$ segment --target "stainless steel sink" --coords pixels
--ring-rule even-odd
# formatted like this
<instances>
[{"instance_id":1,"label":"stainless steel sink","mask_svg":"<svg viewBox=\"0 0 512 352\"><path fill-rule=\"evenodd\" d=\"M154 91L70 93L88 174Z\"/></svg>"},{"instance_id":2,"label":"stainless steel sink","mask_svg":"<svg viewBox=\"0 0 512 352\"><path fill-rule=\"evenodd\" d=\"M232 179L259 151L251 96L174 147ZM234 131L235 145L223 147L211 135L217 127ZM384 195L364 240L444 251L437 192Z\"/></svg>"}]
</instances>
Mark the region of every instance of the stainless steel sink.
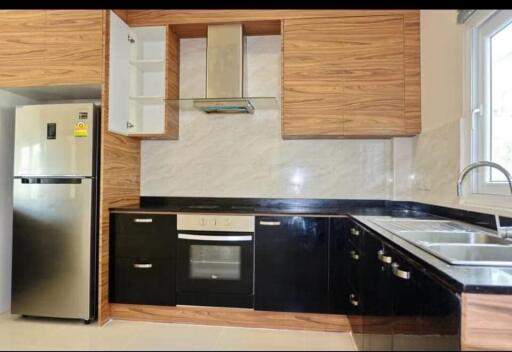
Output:
<instances>
[{"instance_id":1,"label":"stainless steel sink","mask_svg":"<svg viewBox=\"0 0 512 352\"><path fill-rule=\"evenodd\" d=\"M512 266L512 246L489 245L453 244L427 244L421 246L426 250L432 254L452 264L459 265L475 265L498 266Z\"/></svg>"},{"instance_id":2,"label":"stainless steel sink","mask_svg":"<svg viewBox=\"0 0 512 352\"><path fill-rule=\"evenodd\" d=\"M391 219L378 219L373 221L378 225L416 246L449 263L455 265L508 266L512 266L512 241L484 231L475 227L456 221L444 220Z\"/></svg>"},{"instance_id":3,"label":"stainless steel sink","mask_svg":"<svg viewBox=\"0 0 512 352\"><path fill-rule=\"evenodd\" d=\"M487 244L508 245L512 245L512 241L496 236L484 233L480 233L460 231L451 231L447 232L435 231L400 231L397 235L407 240L424 243L440 243L438 244L446 243L469 244Z\"/></svg>"}]
</instances>

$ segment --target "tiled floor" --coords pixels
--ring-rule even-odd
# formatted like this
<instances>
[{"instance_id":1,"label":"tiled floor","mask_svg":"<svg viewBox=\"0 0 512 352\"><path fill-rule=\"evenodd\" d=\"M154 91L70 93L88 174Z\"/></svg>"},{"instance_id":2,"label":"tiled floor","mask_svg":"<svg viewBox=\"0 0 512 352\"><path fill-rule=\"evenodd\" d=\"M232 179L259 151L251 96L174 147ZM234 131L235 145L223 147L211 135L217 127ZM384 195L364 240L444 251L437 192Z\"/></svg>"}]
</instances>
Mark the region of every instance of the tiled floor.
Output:
<instances>
[{"instance_id":1,"label":"tiled floor","mask_svg":"<svg viewBox=\"0 0 512 352\"><path fill-rule=\"evenodd\" d=\"M335 333L304 331L262 329L175 324L119 321L112 321L100 328L95 324L85 325L81 322L72 321L26 318L3 313L0 317L0 350L355 350L352 337L349 333Z\"/></svg>"}]
</instances>

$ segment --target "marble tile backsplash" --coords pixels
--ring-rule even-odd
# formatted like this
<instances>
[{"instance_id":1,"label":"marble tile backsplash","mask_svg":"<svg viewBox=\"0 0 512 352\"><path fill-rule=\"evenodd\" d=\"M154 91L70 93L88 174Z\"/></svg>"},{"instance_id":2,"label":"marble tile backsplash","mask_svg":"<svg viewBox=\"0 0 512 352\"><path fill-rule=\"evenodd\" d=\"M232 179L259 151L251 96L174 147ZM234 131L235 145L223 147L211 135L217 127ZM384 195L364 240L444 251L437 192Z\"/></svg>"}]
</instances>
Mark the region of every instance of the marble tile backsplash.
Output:
<instances>
[{"instance_id":1,"label":"marble tile backsplash","mask_svg":"<svg viewBox=\"0 0 512 352\"><path fill-rule=\"evenodd\" d=\"M180 139L176 141L143 141L141 148L141 196L247 197L330 198L370 198L389 199L393 192L393 152L391 140L282 140L281 135L280 108L272 110L258 110L252 115L209 115L196 111L180 111ZM281 42L279 36L246 37L244 80L244 96L280 96L281 66ZM181 40L180 93L181 98L205 97L206 65L206 40L202 38Z\"/></svg>"}]
</instances>

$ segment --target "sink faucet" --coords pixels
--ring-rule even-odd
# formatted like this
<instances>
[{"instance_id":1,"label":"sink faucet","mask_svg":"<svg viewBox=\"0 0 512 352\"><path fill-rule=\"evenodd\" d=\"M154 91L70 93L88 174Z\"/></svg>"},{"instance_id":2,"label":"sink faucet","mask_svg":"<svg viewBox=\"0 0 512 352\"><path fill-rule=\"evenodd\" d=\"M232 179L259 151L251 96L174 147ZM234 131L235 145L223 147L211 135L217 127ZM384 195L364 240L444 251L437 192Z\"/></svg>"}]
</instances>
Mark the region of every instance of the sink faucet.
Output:
<instances>
[{"instance_id":1,"label":"sink faucet","mask_svg":"<svg viewBox=\"0 0 512 352\"><path fill-rule=\"evenodd\" d=\"M502 172L505 176L508 182L511 193L512 195L512 177L510 173L502 166L496 163L488 161L479 161L470 164L463 169L460 173L457 183L457 194L460 198L462 195L462 183L467 174L474 169L487 166L492 167ZM495 214L498 235L503 238L512 238L512 227L501 226L499 216Z\"/></svg>"},{"instance_id":2,"label":"sink faucet","mask_svg":"<svg viewBox=\"0 0 512 352\"><path fill-rule=\"evenodd\" d=\"M505 176L508 182L511 193L512 195L512 175L502 166L496 163L488 161L479 161L470 164L467 166L460 172L457 183L457 193L458 197L462 197L462 183L467 174L474 169L487 166L494 168L502 172Z\"/></svg>"}]
</instances>

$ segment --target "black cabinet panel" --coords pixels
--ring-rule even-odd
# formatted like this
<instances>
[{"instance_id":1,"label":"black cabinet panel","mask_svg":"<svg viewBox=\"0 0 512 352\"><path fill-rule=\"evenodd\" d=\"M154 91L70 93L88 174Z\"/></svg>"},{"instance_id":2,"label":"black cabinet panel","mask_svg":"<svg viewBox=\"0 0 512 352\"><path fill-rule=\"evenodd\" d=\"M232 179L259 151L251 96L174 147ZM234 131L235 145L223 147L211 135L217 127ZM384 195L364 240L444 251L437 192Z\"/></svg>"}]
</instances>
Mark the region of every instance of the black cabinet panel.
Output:
<instances>
[{"instance_id":1,"label":"black cabinet panel","mask_svg":"<svg viewBox=\"0 0 512 352\"><path fill-rule=\"evenodd\" d=\"M364 244L364 249L363 266L364 274L362 279L361 292L363 303L363 321L364 341L362 350L392 350L393 342L392 317L393 311L393 300L392 289L390 278L391 250L381 241L370 233L365 231L363 240Z\"/></svg>"},{"instance_id":2,"label":"black cabinet panel","mask_svg":"<svg viewBox=\"0 0 512 352\"><path fill-rule=\"evenodd\" d=\"M176 305L176 300L175 268L176 264L176 244L177 240L176 227L176 215L160 215L139 213L141 214L111 214L109 298L111 302L117 303L163 305Z\"/></svg>"},{"instance_id":3,"label":"black cabinet panel","mask_svg":"<svg viewBox=\"0 0 512 352\"><path fill-rule=\"evenodd\" d=\"M420 272L415 269L404 257L395 252L392 253L393 261L391 265L391 281L393 297L393 317L392 321L393 331L393 350L398 351L407 351L421 349L420 346L429 341L423 341L419 338L422 334L422 316L423 294L420 284L423 278Z\"/></svg>"},{"instance_id":4,"label":"black cabinet panel","mask_svg":"<svg viewBox=\"0 0 512 352\"><path fill-rule=\"evenodd\" d=\"M329 249L329 313L340 314L353 314L355 307L349 303L349 296L352 292L348 282L350 276L349 271L349 265L352 260L349 253L351 246L349 245L347 233L349 225L351 221L347 218L330 218Z\"/></svg>"},{"instance_id":5,"label":"black cabinet panel","mask_svg":"<svg viewBox=\"0 0 512 352\"><path fill-rule=\"evenodd\" d=\"M461 308L459 295L458 295L427 276L425 274L420 287L423 296L422 313L422 330L423 334L428 336L429 342L428 349L432 351L441 351L460 350L460 328Z\"/></svg>"},{"instance_id":6,"label":"black cabinet panel","mask_svg":"<svg viewBox=\"0 0 512 352\"><path fill-rule=\"evenodd\" d=\"M327 313L328 309L328 250L329 218L288 216L286 217L256 217L255 247L255 309L262 310Z\"/></svg>"},{"instance_id":7,"label":"black cabinet panel","mask_svg":"<svg viewBox=\"0 0 512 352\"><path fill-rule=\"evenodd\" d=\"M356 344L359 350L460 350L460 305L459 296L441 280L431 274L428 270L391 243L384 240L376 233L360 228L363 237L350 236L349 230L357 227L349 223L346 235L352 245L347 246L348 250L353 250L358 243L360 257L358 270L348 270L349 275L360 275L359 281L348 278L347 283L358 293L359 313L353 312L350 318Z\"/></svg>"},{"instance_id":8,"label":"black cabinet panel","mask_svg":"<svg viewBox=\"0 0 512 352\"><path fill-rule=\"evenodd\" d=\"M170 259L174 257L176 252L176 215L142 214L113 214L114 218L114 231L115 233L113 246L116 257L131 258L151 258Z\"/></svg>"},{"instance_id":9,"label":"black cabinet panel","mask_svg":"<svg viewBox=\"0 0 512 352\"><path fill-rule=\"evenodd\" d=\"M114 281L114 286L111 295L111 301L117 303L140 304L163 305L175 305L175 281L173 263L169 260L149 260L141 261L136 259L126 258L115 258Z\"/></svg>"}]
</instances>

